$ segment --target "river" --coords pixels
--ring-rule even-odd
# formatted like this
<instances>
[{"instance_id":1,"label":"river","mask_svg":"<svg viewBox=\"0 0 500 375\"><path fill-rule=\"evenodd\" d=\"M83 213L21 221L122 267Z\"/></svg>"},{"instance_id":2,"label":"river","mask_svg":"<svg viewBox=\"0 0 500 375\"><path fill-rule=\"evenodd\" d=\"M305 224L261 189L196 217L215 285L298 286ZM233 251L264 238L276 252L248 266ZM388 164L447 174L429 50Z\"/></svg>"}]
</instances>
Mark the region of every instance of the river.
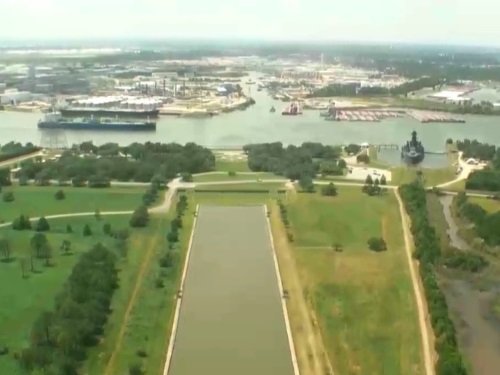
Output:
<instances>
[{"instance_id":1,"label":"river","mask_svg":"<svg viewBox=\"0 0 500 375\"><path fill-rule=\"evenodd\" d=\"M278 141L288 144L299 144L305 141L311 141L329 144L342 144L368 142L374 144L392 143L400 145L410 138L411 131L416 130L420 138L428 151L443 151L446 138L460 139L469 138L500 145L500 118L496 117L467 115L465 124L423 124L409 118L388 119L378 123L344 122L335 122L327 121L320 117L318 111L306 110L302 116L283 116L279 113L286 104L273 99L264 91L257 91L256 86L251 86L251 95L257 103L245 110L226 113L210 118L192 118L162 117L158 120L156 132L123 132L65 131L66 137L69 144L92 140L96 145L108 142L117 142L123 145L135 142L153 141L158 142L176 142L180 143L193 142L212 148L221 148L240 147L245 144ZM0 144L10 141L41 143L42 131L37 129L37 122L41 113L0 112ZM274 114L269 111L273 105L277 110Z\"/></svg>"}]
</instances>

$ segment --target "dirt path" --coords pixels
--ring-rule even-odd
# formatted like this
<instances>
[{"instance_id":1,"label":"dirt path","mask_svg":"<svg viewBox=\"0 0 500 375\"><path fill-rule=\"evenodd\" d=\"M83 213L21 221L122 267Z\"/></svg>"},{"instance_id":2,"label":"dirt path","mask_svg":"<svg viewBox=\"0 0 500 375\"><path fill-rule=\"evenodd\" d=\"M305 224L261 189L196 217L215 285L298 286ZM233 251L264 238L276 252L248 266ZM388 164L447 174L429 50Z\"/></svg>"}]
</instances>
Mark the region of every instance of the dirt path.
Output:
<instances>
[{"instance_id":1,"label":"dirt path","mask_svg":"<svg viewBox=\"0 0 500 375\"><path fill-rule=\"evenodd\" d=\"M127 306L120 328L118 336L115 343L114 349L106 365L104 373L106 375L112 375L117 373L114 370L114 366L116 359L116 357L122 345L124 336L126 332L131 313L134 307L146 273L153 257L159 238L161 231L158 230L162 223L160 220L154 236L150 240L146 247L147 251L142 263L134 285L134 288L128 302Z\"/></svg>"},{"instance_id":2,"label":"dirt path","mask_svg":"<svg viewBox=\"0 0 500 375\"><path fill-rule=\"evenodd\" d=\"M298 271L293 254L284 232L284 229L280 220L277 206L272 207L270 220L271 218L273 236L280 269L283 280L283 287L287 290L290 297L287 302L289 316L293 334L296 354L298 361L301 375L307 375L334 374L323 344L322 338L316 320L314 312L305 299L303 289Z\"/></svg>"},{"instance_id":3,"label":"dirt path","mask_svg":"<svg viewBox=\"0 0 500 375\"><path fill-rule=\"evenodd\" d=\"M434 339L428 316L427 304L424 296L423 295L423 287L420 280L420 277L417 273L417 262L412 258L413 248L413 240L409 225L409 219L407 215L401 198L397 189L393 191L397 199L399 207L405 243L405 247L415 298L417 305L419 325L421 333L422 349L424 359L425 375L435 375L434 360L436 357L433 347L433 343Z\"/></svg>"}]
</instances>

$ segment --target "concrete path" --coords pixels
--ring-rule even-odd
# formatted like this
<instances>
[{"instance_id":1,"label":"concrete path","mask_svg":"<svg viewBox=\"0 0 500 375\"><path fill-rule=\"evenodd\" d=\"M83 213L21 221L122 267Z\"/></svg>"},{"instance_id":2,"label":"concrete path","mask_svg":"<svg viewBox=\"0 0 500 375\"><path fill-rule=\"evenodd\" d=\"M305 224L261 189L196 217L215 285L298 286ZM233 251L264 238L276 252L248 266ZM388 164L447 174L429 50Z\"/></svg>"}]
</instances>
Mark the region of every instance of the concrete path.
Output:
<instances>
[{"instance_id":1,"label":"concrete path","mask_svg":"<svg viewBox=\"0 0 500 375\"><path fill-rule=\"evenodd\" d=\"M10 159L0 162L0 168L8 167L12 165L16 165L16 164L21 162L27 160L38 157L39 156L44 156L43 151L38 151L33 153L27 154Z\"/></svg>"}]
</instances>

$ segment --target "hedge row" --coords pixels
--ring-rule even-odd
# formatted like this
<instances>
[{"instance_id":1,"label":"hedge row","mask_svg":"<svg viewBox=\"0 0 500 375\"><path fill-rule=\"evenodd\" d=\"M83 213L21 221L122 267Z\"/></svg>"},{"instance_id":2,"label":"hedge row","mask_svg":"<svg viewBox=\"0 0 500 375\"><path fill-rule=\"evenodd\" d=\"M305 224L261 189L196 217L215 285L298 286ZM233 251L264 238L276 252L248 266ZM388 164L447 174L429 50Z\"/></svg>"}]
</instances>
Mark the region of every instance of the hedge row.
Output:
<instances>
[{"instance_id":1,"label":"hedge row","mask_svg":"<svg viewBox=\"0 0 500 375\"><path fill-rule=\"evenodd\" d=\"M436 339L435 348L439 357L436 366L436 375L466 375L467 373L462 357L457 344L455 328L449 316L448 308L445 297L438 284L434 267L440 259L441 253L438 237L428 218L426 203L426 193L424 187L418 182L400 186L400 192L411 220L411 230L413 234L416 248L415 256L419 259L420 263L419 267L427 301L432 325Z\"/></svg>"}]
</instances>

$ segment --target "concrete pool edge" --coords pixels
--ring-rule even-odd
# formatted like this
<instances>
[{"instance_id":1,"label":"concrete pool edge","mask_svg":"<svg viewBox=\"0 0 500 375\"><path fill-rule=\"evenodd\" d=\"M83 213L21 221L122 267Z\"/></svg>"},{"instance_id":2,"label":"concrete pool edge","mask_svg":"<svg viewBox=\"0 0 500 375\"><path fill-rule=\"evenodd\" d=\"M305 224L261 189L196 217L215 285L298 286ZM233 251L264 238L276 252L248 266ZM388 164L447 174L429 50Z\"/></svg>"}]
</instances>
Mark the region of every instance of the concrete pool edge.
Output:
<instances>
[{"instance_id":1,"label":"concrete pool edge","mask_svg":"<svg viewBox=\"0 0 500 375\"><path fill-rule=\"evenodd\" d=\"M172 327L172 329L169 341L164 368L163 375L167 375L168 373L172 357L178 325L179 318L180 314L180 310L182 302L182 295L177 297L176 305ZM199 209L199 205L197 205L195 211L194 215L195 215L192 227L185 260L179 290L182 293L184 286L188 268L192 247L195 232Z\"/></svg>"},{"instance_id":2,"label":"concrete pool edge","mask_svg":"<svg viewBox=\"0 0 500 375\"><path fill-rule=\"evenodd\" d=\"M269 215L270 215L267 205L263 205L264 211L266 218L266 224L268 232L272 253L275 270L280 296L282 309L288 341L294 374L295 375L300 375L298 363L296 355L295 347L288 314L288 310L284 296L283 285L276 252L274 242Z\"/></svg>"}]
</instances>

